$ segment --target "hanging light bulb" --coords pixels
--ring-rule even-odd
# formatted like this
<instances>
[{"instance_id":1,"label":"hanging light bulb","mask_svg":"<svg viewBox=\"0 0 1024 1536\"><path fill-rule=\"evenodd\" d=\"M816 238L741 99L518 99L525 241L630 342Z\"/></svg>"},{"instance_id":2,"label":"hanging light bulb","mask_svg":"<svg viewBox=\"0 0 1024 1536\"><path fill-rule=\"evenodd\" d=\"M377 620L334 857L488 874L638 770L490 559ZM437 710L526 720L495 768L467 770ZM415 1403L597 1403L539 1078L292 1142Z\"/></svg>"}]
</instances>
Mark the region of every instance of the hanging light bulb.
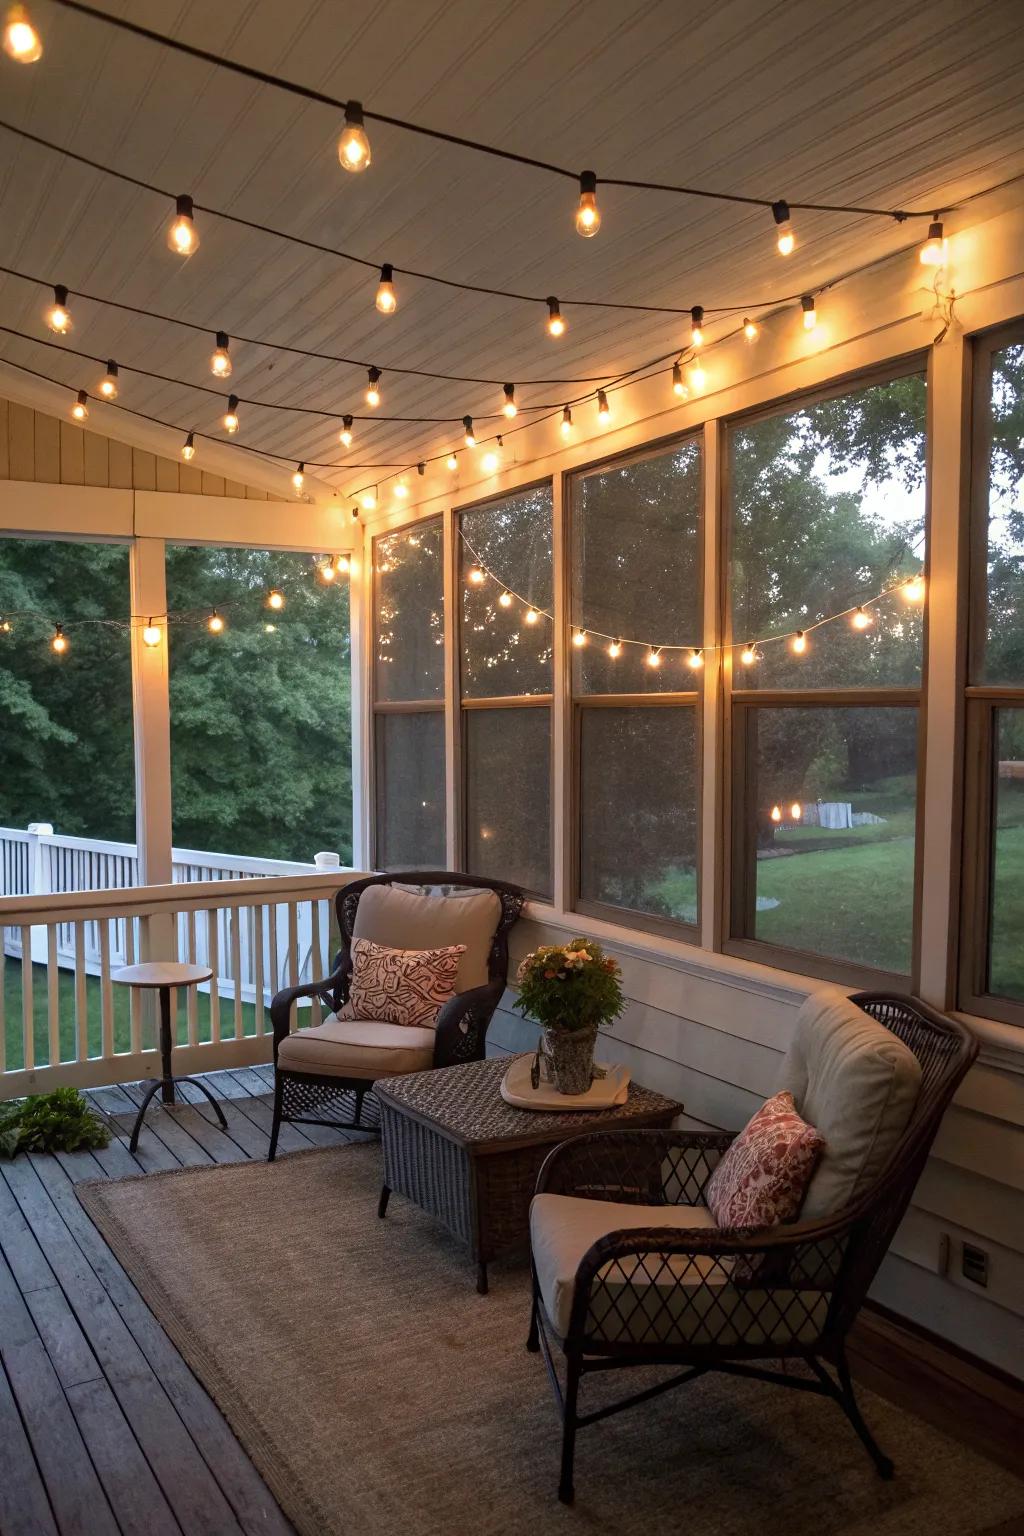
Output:
<instances>
[{"instance_id":1,"label":"hanging light bulb","mask_svg":"<svg viewBox=\"0 0 1024 1536\"><path fill-rule=\"evenodd\" d=\"M349 556L343 553L337 556L335 562L335 567L338 572L345 574L351 573L351 561Z\"/></svg>"},{"instance_id":2,"label":"hanging light bulb","mask_svg":"<svg viewBox=\"0 0 1024 1536\"><path fill-rule=\"evenodd\" d=\"M370 367L368 371L368 384L365 396L366 402L372 409L380 405L381 399L381 394L378 387L381 377L381 370L376 367Z\"/></svg>"},{"instance_id":3,"label":"hanging light bulb","mask_svg":"<svg viewBox=\"0 0 1024 1536\"><path fill-rule=\"evenodd\" d=\"M799 821L802 817L802 805L798 802L793 802L790 807L790 816L793 821Z\"/></svg>"},{"instance_id":4,"label":"hanging light bulb","mask_svg":"<svg viewBox=\"0 0 1024 1536\"><path fill-rule=\"evenodd\" d=\"M5 634L10 634L12 631L12 626L9 620L5 618L0 618L0 633Z\"/></svg>"},{"instance_id":5,"label":"hanging light bulb","mask_svg":"<svg viewBox=\"0 0 1024 1536\"><path fill-rule=\"evenodd\" d=\"M673 364L672 371L672 388L675 395L680 398L686 398L688 395L688 390L683 380L681 367L678 361Z\"/></svg>"},{"instance_id":6,"label":"hanging light bulb","mask_svg":"<svg viewBox=\"0 0 1024 1536\"><path fill-rule=\"evenodd\" d=\"M68 290L66 286L59 284L54 286L54 303L47 311L45 317L46 323L53 332L59 335L66 334L72 327L72 320L68 306Z\"/></svg>"},{"instance_id":7,"label":"hanging light bulb","mask_svg":"<svg viewBox=\"0 0 1024 1536\"><path fill-rule=\"evenodd\" d=\"M349 414L343 415L343 423L342 428L339 434L339 439L342 445L347 448L351 446L353 439L353 416Z\"/></svg>"},{"instance_id":8,"label":"hanging light bulb","mask_svg":"<svg viewBox=\"0 0 1024 1536\"><path fill-rule=\"evenodd\" d=\"M217 378L227 378L232 372L232 362L229 350L229 336L222 331L217 331L215 341L215 349L210 358L210 371Z\"/></svg>"},{"instance_id":9,"label":"hanging light bulb","mask_svg":"<svg viewBox=\"0 0 1024 1536\"><path fill-rule=\"evenodd\" d=\"M467 415L463 417L464 435L464 440L467 447L472 448L476 446L476 440L473 427L473 420L471 416Z\"/></svg>"},{"instance_id":10,"label":"hanging light bulb","mask_svg":"<svg viewBox=\"0 0 1024 1536\"><path fill-rule=\"evenodd\" d=\"M741 652L740 659L744 666L749 666L755 663L757 659L757 653L756 648L753 642L748 642Z\"/></svg>"},{"instance_id":11,"label":"hanging light bulb","mask_svg":"<svg viewBox=\"0 0 1024 1536\"><path fill-rule=\"evenodd\" d=\"M598 416L599 420L602 424L606 424L611 418L611 412L606 392L602 389L597 390L597 400Z\"/></svg>"},{"instance_id":12,"label":"hanging light bulb","mask_svg":"<svg viewBox=\"0 0 1024 1536\"><path fill-rule=\"evenodd\" d=\"M407 499L409 494L409 489L407 483L403 480L399 479L394 483L393 492L396 499L401 500Z\"/></svg>"},{"instance_id":13,"label":"hanging light bulb","mask_svg":"<svg viewBox=\"0 0 1024 1536\"><path fill-rule=\"evenodd\" d=\"M517 407L515 399L515 388L513 384L505 384L503 387L504 401L502 408L502 412L505 417L512 420L517 414Z\"/></svg>"},{"instance_id":14,"label":"hanging light bulb","mask_svg":"<svg viewBox=\"0 0 1024 1536\"><path fill-rule=\"evenodd\" d=\"M359 517L359 510L358 506L353 504L350 510L351 519L353 523L358 523Z\"/></svg>"},{"instance_id":15,"label":"hanging light bulb","mask_svg":"<svg viewBox=\"0 0 1024 1536\"><path fill-rule=\"evenodd\" d=\"M363 509L369 511L376 509L377 505L377 494L376 487L364 489L361 495L360 499Z\"/></svg>"},{"instance_id":16,"label":"hanging light bulb","mask_svg":"<svg viewBox=\"0 0 1024 1536\"><path fill-rule=\"evenodd\" d=\"M457 470L458 464L457 454L455 452L451 452L447 457L446 462L446 467L453 472Z\"/></svg>"},{"instance_id":17,"label":"hanging light bulb","mask_svg":"<svg viewBox=\"0 0 1024 1536\"><path fill-rule=\"evenodd\" d=\"M772 204L772 214L777 227L776 242L779 253L784 256L791 254L795 247L795 236L791 222L789 204L784 200L779 200Z\"/></svg>"},{"instance_id":18,"label":"hanging light bulb","mask_svg":"<svg viewBox=\"0 0 1024 1536\"><path fill-rule=\"evenodd\" d=\"M854 629L862 631L870 627L873 621L872 615L862 607L858 606L851 616L851 625Z\"/></svg>"},{"instance_id":19,"label":"hanging light bulb","mask_svg":"<svg viewBox=\"0 0 1024 1536\"><path fill-rule=\"evenodd\" d=\"M153 619L149 618L147 624L142 631L142 639L145 646L149 648L155 648L161 644L161 631L158 625L154 624Z\"/></svg>"},{"instance_id":20,"label":"hanging light bulb","mask_svg":"<svg viewBox=\"0 0 1024 1536\"><path fill-rule=\"evenodd\" d=\"M553 337L560 337L565 333L566 323L561 314L558 298L550 295L546 300L549 310L549 316L547 322L547 332Z\"/></svg>"},{"instance_id":21,"label":"hanging light bulb","mask_svg":"<svg viewBox=\"0 0 1024 1536\"><path fill-rule=\"evenodd\" d=\"M385 262L380 269L380 278L375 300L376 309L383 314L393 314L397 308L397 299L393 283L393 268L391 264Z\"/></svg>"},{"instance_id":22,"label":"hanging light bulb","mask_svg":"<svg viewBox=\"0 0 1024 1536\"><path fill-rule=\"evenodd\" d=\"M200 238L195 224L193 199L188 195L177 195L175 215L168 228L166 242L171 252L186 257L194 253L200 245Z\"/></svg>"},{"instance_id":23,"label":"hanging light bulb","mask_svg":"<svg viewBox=\"0 0 1024 1536\"><path fill-rule=\"evenodd\" d=\"M929 225L927 237L919 252L919 259L921 263L927 266L939 267L945 265L947 245L944 235L942 222L936 216Z\"/></svg>"},{"instance_id":24,"label":"hanging light bulb","mask_svg":"<svg viewBox=\"0 0 1024 1536\"><path fill-rule=\"evenodd\" d=\"M597 182L595 172L585 170L580 176L580 198L575 217L576 230L583 237L590 238L598 232L601 222L601 218L596 199L596 190Z\"/></svg>"},{"instance_id":25,"label":"hanging light bulb","mask_svg":"<svg viewBox=\"0 0 1024 1536\"><path fill-rule=\"evenodd\" d=\"M611 658L616 659L621 655L622 647L621 640L615 639L607 646L608 654Z\"/></svg>"},{"instance_id":26,"label":"hanging light bulb","mask_svg":"<svg viewBox=\"0 0 1024 1536\"><path fill-rule=\"evenodd\" d=\"M87 393L84 389L80 389L77 394L75 403L72 405L70 414L75 421L83 421L87 419L89 415L88 404L88 397Z\"/></svg>"},{"instance_id":27,"label":"hanging light bulb","mask_svg":"<svg viewBox=\"0 0 1024 1536\"><path fill-rule=\"evenodd\" d=\"M532 626L538 622L539 614L537 610L530 606L524 617L527 624Z\"/></svg>"},{"instance_id":28,"label":"hanging light bulb","mask_svg":"<svg viewBox=\"0 0 1024 1536\"><path fill-rule=\"evenodd\" d=\"M651 648L647 654L646 661L648 666L655 669L659 668L661 664L661 658L660 653L656 648Z\"/></svg>"},{"instance_id":29,"label":"hanging light bulb","mask_svg":"<svg viewBox=\"0 0 1024 1536\"><path fill-rule=\"evenodd\" d=\"M364 120L362 105L356 101L348 101L345 106L345 127L338 142L338 157L342 168L349 172L356 173L364 171L372 161L370 144L363 125Z\"/></svg>"},{"instance_id":30,"label":"hanging light bulb","mask_svg":"<svg viewBox=\"0 0 1024 1536\"><path fill-rule=\"evenodd\" d=\"M275 588L270 590L267 597L267 605L271 610L280 611L285 607L285 595L278 589Z\"/></svg>"},{"instance_id":31,"label":"hanging light bulb","mask_svg":"<svg viewBox=\"0 0 1024 1536\"><path fill-rule=\"evenodd\" d=\"M563 437L568 438L571 434L573 426L573 421L571 409L568 405L564 406L561 418L560 429Z\"/></svg>"},{"instance_id":32,"label":"hanging light bulb","mask_svg":"<svg viewBox=\"0 0 1024 1536\"><path fill-rule=\"evenodd\" d=\"M905 600L914 603L922 602L925 595L925 582L922 575L916 574L908 579L904 584L902 589Z\"/></svg>"},{"instance_id":33,"label":"hanging light bulb","mask_svg":"<svg viewBox=\"0 0 1024 1536\"><path fill-rule=\"evenodd\" d=\"M467 576L468 583L472 585L479 586L485 582L486 578L485 572L480 565L477 564L470 567Z\"/></svg>"},{"instance_id":34,"label":"hanging light bulb","mask_svg":"<svg viewBox=\"0 0 1024 1536\"><path fill-rule=\"evenodd\" d=\"M803 295L800 300L803 313L803 323L805 330L813 330L817 322L817 316L814 297L810 295Z\"/></svg>"},{"instance_id":35,"label":"hanging light bulb","mask_svg":"<svg viewBox=\"0 0 1024 1536\"><path fill-rule=\"evenodd\" d=\"M222 419L222 425L225 431L232 435L238 431L239 421L237 410L239 403L239 398L233 394L229 396L227 409Z\"/></svg>"},{"instance_id":36,"label":"hanging light bulb","mask_svg":"<svg viewBox=\"0 0 1024 1536\"><path fill-rule=\"evenodd\" d=\"M702 651L698 649L692 649L687 658L687 664L690 669L695 671L701 669L704 664L704 659Z\"/></svg>"},{"instance_id":37,"label":"hanging light bulb","mask_svg":"<svg viewBox=\"0 0 1024 1536\"><path fill-rule=\"evenodd\" d=\"M501 461L499 452L490 449L482 458L481 465L483 472L488 475L496 473L500 466Z\"/></svg>"},{"instance_id":38,"label":"hanging light bulb","mask_svg":"<svg viewBox=\"0 0 1024 1536\"><path fill-rule=\"evenodd\" d=\"M190 462L195 454L194 433L190 430L181 449L182 459L186 462Z\"/></svg>"},{"instance_id":39,"label":"hanging light bulb","mask_svg":"<svg viewBox=\"0 0 1024 1536\"><path fill-rule=\"evenodd\" d=\"M331 584L335 580L337 573L337 568L335 559L329 557L319 564L317 569L320 580L327 584Z\"/></svg>"},{"instance_id":40,"label":"hanging light bulb","mask_svg":"<svg viewBox=\"0 0 1024 1536\"><path fill-rule=\"evenodd\" d=\"M790 647L793 653L797 655L804 655L807 651L808 645L806 636L803 631L797 631L791 640Z\"/></svg>"},{"instance_id":41,"label":"hanging light bulb","mask_svg":"<svg viewBox=\"0 0 1024 1536\"><path fill-rule=\"evenodd\" d=\"M578 629L573 633L572 642L575 647L580 648L584 647L587 643L587 632L582 629Z\"/></svg>"},{"instance_id":42,"label":"hanging light bulb","mask_svg":"<svg viewBox=\"0 0 1024 1536\"><path fill-rule=\"evenodd\" d=\"M56 622L51 642L51 647L54 652L60 655L65 653L68 649L68 641L63 631L62 625Z\"/></svg>"},{"instance_id":43,"label":"hanging light bulb","mask_svg":"<svg viewBox=\"0 0 1024 1536\"><path fill-rule=\"evenodd\" d=\"M499 604L504 608L508 608L512 606L513 600L512 594L506 590L501 593L499 600Z\"/></svg>"},{"instance_id":44,"label":"hanging light bulb","mask_svg":"<svg viewBox=\"0 0 1024 1536\"><path fill-rule=\"evenodd\" d=\"M704 389L706 382L706 373L702 366L698 363L694 363L687 372L691 388L698 393Z\"/></svg>"},{"instance_id":45,"label":"hanging light bulb","mask_svg":"<svg viewBox=\"0 0 1024 1536\"><path fill-rule=\"evenodd\" d=\"M109 360L106 366L106 371L97 388L97 393L107 400L112 401L116 399L118 394L118 366L115 360Z\"/></svg>"},{"instance_id":46,"label":"hanging light bulb","mask_svg":"<svg viewBox=\"0 0 1024 1536\"><path fill-rule=\"evenodd\" d=\"M24 5L16 4L9 7L6 13L3 32L3 47L6 54L14 61L25 64L36 62L42 55L42 41Z\"/></svg>"},{"instance_id":47,"label":"hanging light bulb","mask_svg":"<svg viewBox=\"0 0 1024 1536\"><path fill-rule=\"evenodd\" d=\"M209 632L216 634L222 633L225 627L225 622L216 609L213 609L208 618L207 625Z\"/></svg>"},{"instance_id":48,"label":"hanging light bulb","mask_svg":"<svg viewBox=\"0 0 1024 1536\"><path fill-rule=\"evenodd\" d=\"M759 334L759 327L751 318L745 318L743 324L743 334L748 342L752 342L756 340Z\"/></svg>"},{"instance_id":49,"label":"hanging light bulb","mask_svg":"<svg viewBox=\"0 0 1024 1536\"><path fill-rule=\"evenodd\" d=\"M691 308L691 318L690 343L693 348L700 348L704 343L704 311L702 306L696 305Z\"/></svg>"}]
</instances>

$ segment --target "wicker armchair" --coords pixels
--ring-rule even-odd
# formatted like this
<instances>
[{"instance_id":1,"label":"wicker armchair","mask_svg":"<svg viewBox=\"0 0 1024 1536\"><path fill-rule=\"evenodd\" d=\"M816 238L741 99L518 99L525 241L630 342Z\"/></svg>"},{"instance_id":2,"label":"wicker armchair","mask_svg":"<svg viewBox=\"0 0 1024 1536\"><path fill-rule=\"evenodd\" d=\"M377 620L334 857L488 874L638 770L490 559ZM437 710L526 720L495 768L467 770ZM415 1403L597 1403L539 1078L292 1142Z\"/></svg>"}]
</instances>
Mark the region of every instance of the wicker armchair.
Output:
<instances>
[{"instance_id":1,"label":"wicker armchair","mask_svg":"<svg viewBox=\"0 0 1024 1536\"><path fill-rule=\"evenodd\" d=\"M533 1294L528 1349L543 1352L564 1426L559 1499L571 1503L576 1429L714 1370L758 1379L831 1398L841 1407L884 1478L892 1475L893 1464L877 1445L857 1407L845 1353L845 1339L908 1204L944 1111L977 1053L977 1043L964 1026L909 997L863 993L850 1000L904 1042L922 1068L918 1094L907 1125L871 1184L836 1214L760 1232L718 1229L702 1204L706 1184L735 1133L641 1130L579 1136L553 1150L539 1174L537 1193L577 1196L576 1203L557 1208L592 1223L576 1229L577 1248L590 1242L555 1303L539 1281L538 1231L533 1234ZM577 1411L581 1379L587 1372L646 1365L679 1366L668 1379L591 1413ZM802 1360L811 1374L793 1374L752 1362ZM623 1205L646 1207L644 1227L630 1227ZM559 1346L566 1357L564 1390L554 1364ZM602 1221L600 1202L617 1202L617 1216Z\"/></svg>"},{"instance_id":2,"label":"wicker armchair","mask_svg":"<svg viewBox=\"0 0 1024 1536\"><path fill-rule=\"evenodd\" d=\"M281 1123L286 1122L375 1131L379 1125L372 1096L373 1083L380 1077L483 1059L488 1026L507 983L509 931L521 913L525 894L510 884L449 872L405 872L372 876L347 885L336 896L336 913L342 943L330 976L277 992L270 1009L274 1035L275 1088L273 1120L268 1160L275 1159ZM442 1008L433 1031L394 1025L337 1021L335 1016L347 1000L352 974L352 940L364 936L394 947L416 949L469 941L460 966L459 987L466 967L469 980ZM329 1011L326 1023L292 1032L295 1003L314 997ZM436 887L493 897L484 901L455 899L427 894Z\"/></svg>"}]
</instances>

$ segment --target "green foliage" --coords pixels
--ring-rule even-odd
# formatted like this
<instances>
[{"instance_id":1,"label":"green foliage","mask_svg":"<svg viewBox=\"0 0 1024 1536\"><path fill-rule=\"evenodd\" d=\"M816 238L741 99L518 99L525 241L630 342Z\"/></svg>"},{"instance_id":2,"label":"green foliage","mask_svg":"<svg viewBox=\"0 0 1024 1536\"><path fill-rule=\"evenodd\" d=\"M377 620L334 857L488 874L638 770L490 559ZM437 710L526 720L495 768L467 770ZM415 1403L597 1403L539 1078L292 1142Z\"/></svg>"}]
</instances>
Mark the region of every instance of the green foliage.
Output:
<instances>
[{"instance_id":1,"label":"green foliage","mask_svg":"<svg viewBox=\"0 0 1024 1536\"><path fill-rule=\"evenodd\" d=\"M19 1152L70 1152L107 1147L111 1138L109 1128L94 1115L84 1097L75 1088L65 1087L51 1092L0 1106L0 1155L12 1157Z\"/></svg>"},{"instance_id":2,"label":"green foliage","mask_svg":"<svg viewBox=\"0 0 1024 1536\"><path fill-rule=\"evenodd\" d=\"M572 1031L610 1022L620 1015L624 1006L619 965L593 941L578 937L563 946L542 946L524 958L518 970L519 997L517 1005L522 1013L545 1026L558 1026Z\"/></svg>"}]
</instances>

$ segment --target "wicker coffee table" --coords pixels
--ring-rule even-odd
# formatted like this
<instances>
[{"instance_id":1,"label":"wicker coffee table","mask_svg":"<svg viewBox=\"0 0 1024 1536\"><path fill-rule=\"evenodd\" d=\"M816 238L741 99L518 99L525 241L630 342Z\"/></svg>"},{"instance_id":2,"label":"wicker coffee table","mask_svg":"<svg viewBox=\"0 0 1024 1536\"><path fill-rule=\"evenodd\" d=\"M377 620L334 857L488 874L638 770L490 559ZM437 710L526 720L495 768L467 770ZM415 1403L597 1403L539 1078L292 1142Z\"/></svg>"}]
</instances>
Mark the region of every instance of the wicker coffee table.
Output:
<instances>
[{"instance_id":1,"label":"wicker coffee table","mask_svg":"<svg viewBox=\"0 0 1024 1536\"><path fill-rule=\"evenodd\" d=\"M378 1080L373 1089L379 1105L385 1172L378 1213L384 1218L391 1192L403 1194L437 1219L468 1245L477 1267L477 1291L487 1293L487 1264L500 1253L527 1246L529 1208L540 1167L551 1147L579 1133L616 1127L668 1127L683 1106L656 1093L631 1084L626 1104L609 1110L561 1113L523 1110L505 1104L498 1089L510 1061L506 1057Z\"/></svg>"}]
</instances>

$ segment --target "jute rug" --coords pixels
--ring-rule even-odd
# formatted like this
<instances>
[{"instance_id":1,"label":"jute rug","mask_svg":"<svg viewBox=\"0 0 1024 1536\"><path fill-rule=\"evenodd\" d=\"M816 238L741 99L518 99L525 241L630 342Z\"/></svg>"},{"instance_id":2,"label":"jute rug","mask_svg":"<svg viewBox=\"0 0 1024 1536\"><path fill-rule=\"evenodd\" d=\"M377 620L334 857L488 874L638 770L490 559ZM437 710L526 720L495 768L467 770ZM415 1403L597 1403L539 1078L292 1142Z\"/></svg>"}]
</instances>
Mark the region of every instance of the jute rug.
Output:
<instances>
[{"instance_id":1,"label":"jute rug","mask_svg":"<svg viewBox=\"0 0 1024 1536\"><path fill-rule=\"evenodd\" d=\"M219 1405L301 1536L535 1536L539 1533L689 1533L704 1536L974 1536L1024 1515L1024 1484L875 1396L861 1394L866 1416L898 1464L896 1479L882 1484L836 1406L766 1385L709 1377L579 1433L574 1509L556 1503L559 1427L542 1361L525 1351L529 1279L523 1263L493 1266L490 1296L478 1297L465 1251L419 1211L395 1196L385 1222L377 1219L380 1147L365 1144L287 1156L278 1162L192 1169L78 1186L79 1197L175 1343ZM592 1405L607 1382L584 1386Z\"/></svg>"}]
</instances>

